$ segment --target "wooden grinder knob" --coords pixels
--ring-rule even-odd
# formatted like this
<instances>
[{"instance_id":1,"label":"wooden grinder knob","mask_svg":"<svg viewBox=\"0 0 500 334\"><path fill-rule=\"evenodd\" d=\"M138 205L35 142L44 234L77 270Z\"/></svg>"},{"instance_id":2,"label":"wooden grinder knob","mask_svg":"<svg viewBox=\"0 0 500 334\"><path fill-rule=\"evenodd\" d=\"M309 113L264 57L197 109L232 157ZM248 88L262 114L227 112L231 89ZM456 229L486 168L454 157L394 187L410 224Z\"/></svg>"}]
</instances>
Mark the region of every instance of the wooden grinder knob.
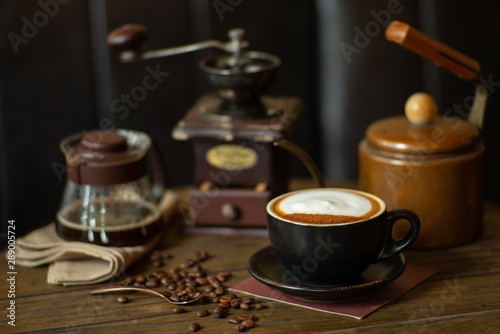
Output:
<instances>
[{"instance_id":1,"label":"wooden grinder knob","mask_svg":"<svg viewBox=\"0 0 500 334\"><path fill-rule=\"evenodd\" d=\"M407 118L412 125L421 126L430 124L433 120L437 113L437 106L433 98L428 93L418 92L411 95L407 100L405 104L405 113Z\"/></svg>"},{"instance_id":2,"label":"wooden grinder knob","mask_svg":"<svg viewBox=\"0 0 500 334\"><path fill-rule=\"evenodd\" d=\"M143 25L137 24L127 24L112 31L108 34L107 41L108 45L120 51L121 50L120 59L125 62L131 61L137 58L141 53L141 49L143 44L147 38L148 34L147 29Z\"/></svg>"}]
</instances>

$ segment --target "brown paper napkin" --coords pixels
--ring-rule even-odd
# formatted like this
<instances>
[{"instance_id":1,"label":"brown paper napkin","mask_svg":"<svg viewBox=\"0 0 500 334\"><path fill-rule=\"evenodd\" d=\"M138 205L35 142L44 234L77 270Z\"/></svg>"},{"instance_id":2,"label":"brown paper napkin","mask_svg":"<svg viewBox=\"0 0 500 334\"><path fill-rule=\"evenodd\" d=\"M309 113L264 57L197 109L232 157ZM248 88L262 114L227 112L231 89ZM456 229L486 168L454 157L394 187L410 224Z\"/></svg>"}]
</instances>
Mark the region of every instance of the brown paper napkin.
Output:
<instances>
[{"instance_id":1,"label":"brown paper napkin","mask_svg":"<svg viewBox=\"0 0 500 334\"><path fill-rule=\"evenodd\" d=\"M74 285L82 285L98 283L108 280L119 274L134 261L152 249L162 236L161 233L145 245L126 247L112 247L102 246L81 242L66 241L59 237L55 231L54 222L34 231L23 237L18 239L16 245L16 264L26 267L34 267L49 264L47 279L47 283L67 286ZM159 204L163 221L167 222L177 206L179 199L177 194L172 191L166 191Z\"/></svg>"},{"instance_id":2,"label":"brown paper napkin","mask_svg":"<svg viewBox=\"0 0 500 334\"><path fill-rule=\"evenodd\" d=\"M385 305L411 289L434 274L439 270L411 264L408 264L406 270L399 278L383 287L363 295L343 300L329 302L325 301L316 301L301 299L276 290L262 283L251 277L233 286L230 290L241 292L273 300L311 309L324 312L361 319Z\"/></svg>"}]
</instances>

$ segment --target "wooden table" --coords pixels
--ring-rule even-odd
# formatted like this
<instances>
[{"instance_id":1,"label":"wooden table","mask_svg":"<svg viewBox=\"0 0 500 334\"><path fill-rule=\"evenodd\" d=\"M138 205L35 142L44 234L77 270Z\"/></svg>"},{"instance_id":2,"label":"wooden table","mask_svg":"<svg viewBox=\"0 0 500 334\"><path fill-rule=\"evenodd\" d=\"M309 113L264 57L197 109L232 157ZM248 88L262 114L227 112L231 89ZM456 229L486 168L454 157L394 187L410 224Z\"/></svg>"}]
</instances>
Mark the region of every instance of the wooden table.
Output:
<instances>
[{"instance_id":1,"label":"wooden table","mask_svg":"<svg viewBox=\"0 0 500 334\"><path fill-rule=\"evenodd\" d=\"M442 250L424 250L410 249L404 253L409 263L438 268L439 272L416 287L362 320L338 316L258 298L268 308L250 311L258 317L257 325L250 333L300 333L348 331L367 333L387 332L402 333L496 333L500 327L500 205L486 203L483 238L466 245ZM6 314L9 301L6 281L8 269L4 255L0 263L3 275L0 299L1 316L0 332L78 333L187 333L190 322L198 322L202 327L199 333L236 333L234 326L212 315L205 318L198 318L195 313L202 308L213 310L215 304L206 305L196 304L186 306L187 313L172 314L173 306L157 297L141 294L129 294L131 302L124 304L117 303L117 295L89 295L89 291L97 286L62 287L46 284L47 267L30 269L17 267L16 284L16 327L9 326ZM232 276L224 285L229 287L249 277L246 267L247 261L253 253L269 244L265 231L242 231L235 233L225 230L183 230L182 235L170 233L161 246L175 256L166 265L165 270L193 257L196 251L207 250L213 255L202 264L211 272L231 271ZM148 273L157 270L147 255L127 269L125 275Z\"/></svg>"}]
</instances>

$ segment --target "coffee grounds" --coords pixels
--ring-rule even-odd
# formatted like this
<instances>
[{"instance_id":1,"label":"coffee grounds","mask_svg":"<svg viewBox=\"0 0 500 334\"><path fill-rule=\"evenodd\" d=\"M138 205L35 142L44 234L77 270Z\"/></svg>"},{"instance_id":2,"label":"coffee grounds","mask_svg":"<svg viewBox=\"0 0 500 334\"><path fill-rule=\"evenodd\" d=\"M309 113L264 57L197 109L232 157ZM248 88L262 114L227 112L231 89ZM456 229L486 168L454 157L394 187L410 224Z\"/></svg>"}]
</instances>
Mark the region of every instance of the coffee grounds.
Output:
<instances>
[{"instance_id":1,"label":"coffee grounds","mask_svg":"<svg viewBox=\"0 0 500 334\"><path fill-rule=\"evenodd\" d=\"M361 220L362 217L351 216L339 215L315 214L293 213L295 214L287 214L282 217L285 219L296 222L308 224L327 225L336 224L349 223Z\"/></svg>"}]
</instances>

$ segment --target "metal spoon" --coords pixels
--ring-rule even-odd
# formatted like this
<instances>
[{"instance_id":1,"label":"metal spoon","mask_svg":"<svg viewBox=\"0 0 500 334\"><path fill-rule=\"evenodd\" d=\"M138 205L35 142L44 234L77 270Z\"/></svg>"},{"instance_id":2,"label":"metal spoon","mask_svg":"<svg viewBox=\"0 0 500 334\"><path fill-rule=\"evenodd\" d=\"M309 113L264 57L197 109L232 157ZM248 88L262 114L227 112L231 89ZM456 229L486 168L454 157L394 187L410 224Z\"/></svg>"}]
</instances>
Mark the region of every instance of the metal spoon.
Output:
<instances>
[{"instance_id":1,"label":"metal spoon","mask_svg":"<svg viewBox=\"0 0 500 334\"><path fill-rule=\"evenodd\" d=\"M173 304L179 305L183 304L187 304L195 302L201 298L203 294L199 292L195 293L189 300L181 301L175 301L170 298L170 294L157 291L152 289L136 287L108 287L106 288L102 288L93 290L88 293L93 294L91 295L113 292L124 292L137 291L147 293L158 296Z\"/></svg>"}]
</instances>

